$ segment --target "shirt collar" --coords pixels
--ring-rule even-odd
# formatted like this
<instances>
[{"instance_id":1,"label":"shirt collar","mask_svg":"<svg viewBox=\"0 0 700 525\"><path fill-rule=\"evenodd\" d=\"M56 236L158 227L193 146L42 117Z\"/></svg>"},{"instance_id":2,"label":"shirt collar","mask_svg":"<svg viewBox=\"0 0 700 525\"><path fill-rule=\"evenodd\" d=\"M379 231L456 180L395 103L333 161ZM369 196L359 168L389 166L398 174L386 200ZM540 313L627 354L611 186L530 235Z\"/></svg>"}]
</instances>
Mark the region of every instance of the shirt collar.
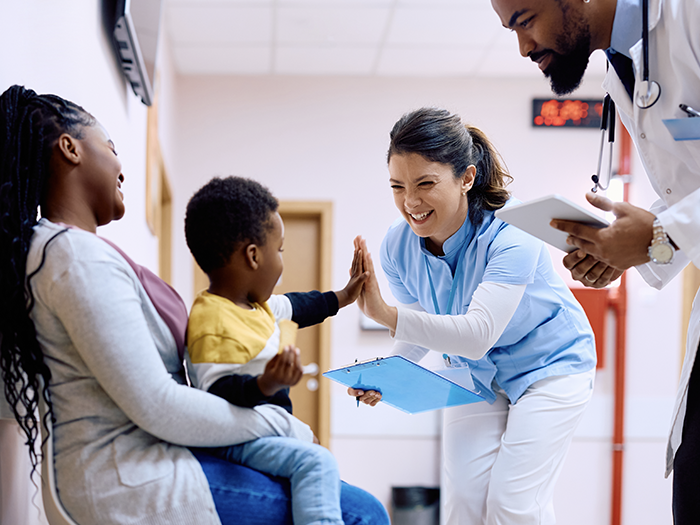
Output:
<instances>
[{"instance_id":1,"label":"shirt collar","mask_svg":"<svg viewBox=\"0 0 700 525\"><path fill-rule=\"evenodd\" d=\"M471 222L467 217L462 225L457 232L447 239L443 245L443 250L446 258L450 259L456 256L463 246L466 239L470 238L473 230Z\"/></svg>"},{"instance_id":2,"label":"shirt collar","mask_svg":"<svg viewBox=\"0 0 700 525\"><path fill-rule=\"evenodd\" d=\"M627 58L631 58L630 48L636 44L641 39L642 29L642 9L641 0L617 0L617 4L611 37L611 45L607 50L624 54Z\"/></svg>"},{"instance_id":3,"label":"shirt collar","mask_svg":"<svg viewBox=\"0 0 700 525\"><path fill-rule=\"evenodd\" d=\"M445 255L439 257L445 260L454 272L459 256L462 254L465 243L473 237L474 229L471 222L467 216L461 227L450 237L444 242L442 247ZM420 243L422 251L427 255L435 257L425 248L425 239L421 238Z\"/></svg>"}]
</instances>

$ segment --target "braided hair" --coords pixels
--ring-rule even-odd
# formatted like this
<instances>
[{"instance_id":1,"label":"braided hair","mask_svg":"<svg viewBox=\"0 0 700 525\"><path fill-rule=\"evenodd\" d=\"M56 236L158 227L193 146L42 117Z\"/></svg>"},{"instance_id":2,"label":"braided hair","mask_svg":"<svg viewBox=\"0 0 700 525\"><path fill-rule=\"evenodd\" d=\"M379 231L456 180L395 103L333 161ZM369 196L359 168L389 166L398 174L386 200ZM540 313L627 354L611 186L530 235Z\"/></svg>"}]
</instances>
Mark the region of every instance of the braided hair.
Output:
<instances>
[{"instance_id":1,"label":"braided hair","mask_svg":"<svg viewBox=\"0 0 700 525\"><path fill-rule=\"evenodd\" d=\"M499 209L504 206L511 194L505 188L512 180L499 154L482 131L475 127L463 125L459 116L439 108L422 108L404 115L396 123L390 133L390 145L387 155L387 163L393 154L405 154L416 153L430 161L450 165L455 178L460 178L471 164L477 168L474 183L467 194L469 219L472 224L479 225L483 219L485 210L491 211Z\"/></svg>"},{"instance_id":2,"label":"braided hair","mask_svg":"<svg viewBox=\"0 0 700 525\"><path fill-rule=\"evenodd\" d=\"M34 301L28 281L41 267L28 277L26 273L27 256L33 231L50 174L50 161L54 146L61 134L66 133L77 139L81 139L84 128L95 124L96 120L80 106L54 95L40 95L21 86L14 85L0 95L0 367L4 384L4 393L22 430L26 435L33 475L39 461L34 448L40 429L36 414L41 394L48 406L46 417L52 417L52 407L48 393L41 385L48 385L51 375L38 342L34 324L29 317Z\"/></svg>"}]
</instances>

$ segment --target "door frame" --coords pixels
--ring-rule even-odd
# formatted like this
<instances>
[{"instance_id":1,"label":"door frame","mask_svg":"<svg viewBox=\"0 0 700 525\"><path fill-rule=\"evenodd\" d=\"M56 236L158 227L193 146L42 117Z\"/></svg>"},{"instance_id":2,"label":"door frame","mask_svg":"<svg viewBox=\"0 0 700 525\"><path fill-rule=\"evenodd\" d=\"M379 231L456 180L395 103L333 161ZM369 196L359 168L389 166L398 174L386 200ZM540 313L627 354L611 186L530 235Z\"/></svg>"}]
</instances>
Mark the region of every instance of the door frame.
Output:
<instances>
[{"instance_id":1,"label":"door frame","mask_svg":"<svg viewBox=\"0 0 700 525\"><path fill-rule=\"evenodd\" d=\"M146 157L146 207L145 211L146 221L151 232L158 240L158 269L159 277L172 286L172 192L163 158L158 135L158 90L154 96L153 105L147 110Z\"/></svg>"},{"instance_id":2,"label":"door frame","mask_svg":"<svg viewBox=\"0 0 700 525\"><path fill-rule=\"evenodd\" d=\"M332 282L331 276L332 270L331 264L332 246L332 220L333 206L331 201L280 201L278 211L283 220L287 217L300 218L313 218L319 221L319 276L318 281L319 291L323 292L331 290ZM323 322L319 327L319 369L318 376L319 392L318 423L319 433L318 438L321 444L328 447L330 443L330 381L323 380L321 373L326 370L330 369L330 351L331 331L330 322Z\"/></svg>"}]
</instances>

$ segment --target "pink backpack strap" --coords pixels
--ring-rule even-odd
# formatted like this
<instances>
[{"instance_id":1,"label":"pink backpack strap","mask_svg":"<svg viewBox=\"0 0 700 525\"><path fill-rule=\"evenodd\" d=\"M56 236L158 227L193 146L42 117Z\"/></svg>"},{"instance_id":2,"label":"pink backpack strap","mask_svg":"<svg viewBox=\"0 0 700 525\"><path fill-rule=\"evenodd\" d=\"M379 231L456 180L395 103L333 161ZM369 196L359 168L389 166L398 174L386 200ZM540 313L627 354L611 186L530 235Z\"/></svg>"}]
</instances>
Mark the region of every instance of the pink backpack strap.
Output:
<instances>
[{"instance_id":1,"label":"pink backpack strap","mask_svg":"<svg viewBox=\"0 0 700 525\"><path fill-rule=\"evenodd\" d=\"M170 330L175 340L180 359L184 359L185 341L188 318L187 310L183 300L173 288L148 269L136 263L114 243L104 238L100 238L115 249L133 269L139 279L155 308Z\"/></svg>"}]
</instances>

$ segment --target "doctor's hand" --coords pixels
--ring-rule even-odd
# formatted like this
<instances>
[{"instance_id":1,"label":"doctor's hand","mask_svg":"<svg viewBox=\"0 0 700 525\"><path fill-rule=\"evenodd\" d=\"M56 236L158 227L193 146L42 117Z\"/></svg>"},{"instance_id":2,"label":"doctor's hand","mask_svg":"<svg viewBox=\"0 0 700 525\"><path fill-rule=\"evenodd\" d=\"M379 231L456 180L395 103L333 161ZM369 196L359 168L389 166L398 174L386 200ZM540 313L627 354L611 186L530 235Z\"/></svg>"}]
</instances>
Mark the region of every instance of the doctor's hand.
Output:
<instances>
[{"instance_id":1,"label":"doctor's hand","mask_svg":"<svg viewBox=\"0 0 700 525\"><path fill-rule=\"evenodd\" d=\"M359 401L370 406L374 406L380 402L382 397L381 393L372 390L366 391L353 389L352 387L349 387L347 392L351 396L358 398L359 396Z\"/></svg>"},{"instance_id":2,"label":"doctor's hand","mask_svg":"<svg viewBox=\"0 0 700 525\"><path fill-rule=\"evenodd\" d=\"M575 250L564 257L563 262L564 266L571 272L572 278L584 284L584 286L594 288L604 288L622 275L623 271L599 261L581 250Z\"/></svg>"},{"instance_id":3,"label":"doctor's hand","mask_svg":"<svg viewBox=\"0 0 700 525\"><path fill-rule=\"evenodd\" d=\"M624 202L614 202L604 197L588 191L586 198L594 206L604 211L612 211L616 217L615 221L608 227L600 229L590 227L580 223L562 220L551 220L551 226L569 234L567 243L578 248L598 261L610 267L621 270L649 262L648 249L652 239L652 225L655 217L652 213Z\"/></svg>"},{"instance_id":4,"label":"doctor's hand","mask_svg":"<svg viewBox=\"0 0 700 525\"><path fill-rule=\"evenodd\" d=\"M396 308L386 304L382 298L371 256L367 248L365 240L359 235L355 240L356 245L361 249L363 256L364 270L370 274L364 283L362 292L358 301L358 305L364 314L380 324L390 329L393 333L396 329L398 313Z\"/></svg>"}]
</instances>

